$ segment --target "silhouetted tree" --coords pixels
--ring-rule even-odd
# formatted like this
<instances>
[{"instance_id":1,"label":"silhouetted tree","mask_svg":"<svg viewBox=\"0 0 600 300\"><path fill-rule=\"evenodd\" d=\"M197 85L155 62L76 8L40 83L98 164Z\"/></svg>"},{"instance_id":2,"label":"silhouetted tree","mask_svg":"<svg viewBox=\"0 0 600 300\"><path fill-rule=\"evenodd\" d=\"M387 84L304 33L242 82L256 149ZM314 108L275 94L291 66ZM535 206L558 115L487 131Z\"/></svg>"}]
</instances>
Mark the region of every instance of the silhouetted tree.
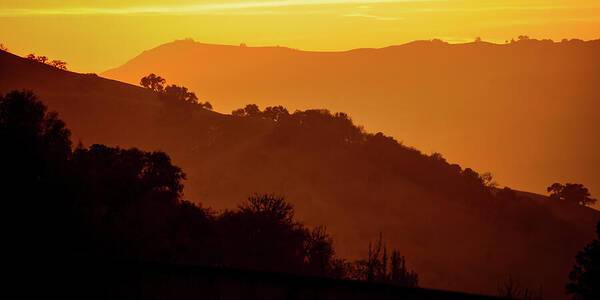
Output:
<instances>
[{"instance_id":1,"label":"silhouetted tree","mask_svg":"<svg viewBox=\"0 0 600 300\"><path fill-rule=\"evenodd\" d=\"M207 101L203 102L199 102L198 104L203 108L207 110L213 110L213 107L211 103Z\"/></svg>"},{"instance_id":2,"label":"silhouetted tree","mask_svg":"<svg viewBox=\"0 0 600 300\"><path fill-rule=\"evenodd\" d=\"M29 54L25 57L28 59L42 63L46 64L48 60L49 59L45 56L37 56L34 54Z\"/></svg>"},{"instance_id":3,"label":"silhouetted tree","mask_svg":"<svg viewBox=\"0 0 600 300\"><path fill-rule=\"evenodd\" d=\"M502 298L506 299L521 300L542 300L543 298L541 286L537 292L527 287L523 286L519 280L512 277L513 276L509 276L506 280L498 286L498 295Z\"/></svg>"},{"instance_id":4,"label":"silhouetted tree","mask_svg":"<svg viewBox=\"0 0 600 300\"><path fill-rule=\"evenodd\" d=\"M294 212L293 206L289 203L287 203L283 197L272 195L260 195L256 194L249 197L247 202L240 205L239 208L240 213L254 214L264 216L279 223L289 225L293 224Z\"/></svg>"},{"instance_id":5,"label":"silhouetted tree","mask_svg":"<svg viewBox=\"0 0 600 300\"><path fill-rule=\"evenodd\" d=\"M59 60L52 60L50 63L50 65L59 69L63 70L67 70L67 63L65 61Z\"/></svg>"},{"instance_id":6,"label":"silhouetted tree","mask_svg":"<svg viewBox=\"0 0 600 300\"><path fill-rule=\"evenodd\" d=\"M359 260L354 263L352 267L350 278L358 280L381 282L410 287L414 287L418 286L418 276L416 272L407 269L405 259L398 250L394 249L388 262L387 249L384 243L381 235L375 244L369 243L367 260Z\"/></svg>"},{"instance_id":7,"label":"silhouetted tree","mask_svg":"<svg viewBox=\"0 0 600 300\"><path fill-rule=\"evenodd\" d=\"M519 41L523 41L530 40L530 37L527 35L519 35L518 38Z\"/></svg>"},{"instance_id":8,"label":"silhouetted tree","mask_svg":"<svg viewBox=\"0 0 600 300\"><path fill-rule=\"evenodd\" d=\"M498 185L498 184L494 179L493 175L489 172L485 172L480 175L481 180L482 179L484 186L488 187L489 189L493 189L497 187Z\"/></svg>"},{"instance_id":9,"label":"silhouetted tree","mask_svg":"<svg viewBox=\"0 0 600 300\"><path fill-rule=\"evenodd\" d=\"M153 73L152 73L147 76L143 77L140 81L140 85L151 90L155 92L163 92L166 81L165 79Z\"/></svg>"},{"instance_id":10,"label":"silhouetted tree","mask_svg":"<svg viewBox=\"0 0 600 300\"><path fill-rule=\"evenodd\" d=\"M550 198L557 200L562 200L571 203L585 206L589 205L593 205L597 200L592 198L590 192L586 187L581 184L576 184L568 183L564 185L559 183L554 183L546 189L550 194Z\"/></svg>"},{"instance_id":11,"label":"silhouetted tree","mask_svg":"<svg viewBox=\"0 0 600 300\"><path fill-rule=\"evenodd\" d=\"M44 56L37 56L34 54L28 54L26 57L27 59L39 62L45 64L47 64L56 68L63 70L67 70L67 64L65 61L59 60L55 60L49 61L48 57Z\"/></svg>"},{"instance_id":12,"label":"silhouetted tree","mask_svg":"<svg viewBox=\"0 0 600 300\"><path fill-rule=\"evenodd\" d=\"M194 104L198 104L198 99L194 92L189 92L187 88L182 86L170 85L165 88L164 93L164 99L185 103Z\"/></svg>"},{"instance_id":13,"label":"silhouetted tree","mask_svg":"<svg viewBox=\"0 0 600 300\"><path fill-rule=\"evenodd\" d=\"M1 157L6 160L3 166L4 170L10 169L15 175L19 174L28 177L35 182L40 182L55 176L58 168L62 168L64 163L71 155L70 131L65 128L65 124L58 117L55 112L46 112L46 108L31 91L13 91L0 98L0 138L3 142Z\"/></svg>"},{"instance_id":14,"label":"silhouetted tree","mask_svg":"<svg viewBox=\"0 0 600 300\"><path fill-rule=\"evenodd\" d=\"M393 250L391 258L390 275L389 282L403 286L415 287L418 286L418 275L415 271L409 270L406 266L406 260L404 256L401 256L399 250Z\"/></svg>"},{"instance_id":15,"label":"silhouetted tree","mask_svg":"<svg viewBox=\"0 0 600 300\"><path fill-rule=\"evenodd\" d=\"M596 226L596 231L597 237L575 256L576 262L572 270L569 275L569 282L566 286L567 293L573 296L573 299L578 300L585 300L600 299L600 222L598 222Z\"/></svg>"},{"instance_id":16,"label":"silhouetted tree","mask_svg":"<svg viewBox=\"0 0 600 300\"><path fill-rule=\"evenodd\" d=\"M316 275L331 275L335 276L335 266L332 265L335 253L333 247L333 242L330 236L328 235L324 226L317 226L307 234L305 246L307 269L306 273Z\"/></svg>"},{"instance_id":17,"label":"silhouetted tree","mask_svg":"<svg viewBox=\"0 0 600 300\"><path fill-rule=\"evenodd\" d=\"M262 114L264 118L275 121L279 121L281 118L289 116L289 112L288 111L285 107L281 106L269 106L271 107L266 107L263 113Z\"/></svg>"},{"instance_id":18,"label":"silhouetted tree","mask_svg":"<svg viewBox=\"0 0 600 300\"><path fill-rule=\"evenodd\" d=\"M24 260L32 263L43 262L47 258L60 253L57 246L69 241L65 232L68 207L63 200L68 196L68 181L64 178L68 177L68 161L71 155L70 131L65 128L65 124L58 118L56 113L47 112L46 108L30 91L14 91L0 97L0 160L0 180L2 184L2 197L5 201L3 220L11 227L6 231L4 249L8 252L7 256L15 259L24 256Z\"/></svg>"},{"instance_id":19,"label":"silhouetted tree","mask_svg":"<svg viewBox=\"0 0 600 300\"><path fill-rule=\"evenodd\" d=\"M159 94L160 97L168 103L174 104L181 103L194 104L206 110L212 110L213 108L212 104L208 101L202 102L198 101L198 98L195 93L190 91L185 87L172 84L165 87L166 80L163 78L153 73L140 79L140 85Z\"/></svg>"},{"instance_id":20,"label":"silhouetted tree","mask_svg":"<svg viewBox=\"0 0 600 300\"><path fill-rule=\"evenodd\" d=\"M250 197L248 201L239 206L238 211L227 211L218 217L218 227L220 232L224 265L253 269L299 273L304 272L305 256L305 241L307 237L307 233L304 227L293 220L293 207L281 197L270 195L255 195Z\"/></svg>"},{"instance_id":21,"label":"silhouetted tree","mask_svg":"<svg viewBox=\"0 0 600 300\"><path fill-rule=\"evenodd\" d=\"M446 160L441 153L435 152L433 153L432 153L430 157L434 160L437 161L442 162L446 162Z\"/></svg>"},{"instance_id":22,"label":"silhouetted tree","mask_svg":"<svg viewBox=\"0 0 600 300\"><path fill-rule=\"evenodd\" d=\"M262 112L256 104L247 104L246 107L232 111L232 115L234 116L241 117L256 117L260 116Z\"/></svg>"},{"instance_id":23,"label":"silhouetted tree","mask_svg":"<svg viewBox=\"0 0 600 300\"><path fill-rule=\"evenodd\" d=\"M2 196L15 197L10 210L14 225L20 227L20 231L15 238L25 240L15 244L27 250L38 251L35 257L58 256L48 261L59 259L58 255L66 259L73 253L111 257L162 259L174 257L177 241L171 235L176 224L182 189L183 172L171 164L168 156L161 152L145 152L134 149L125 150L98 145L87 148L79 147L73 152L71 148L70 133L55 113L48 113L45 106L30 92L14 92L0 97L0 161L3 181L6 185Z\"/></svg>"},{"instance_id":24,"label":"silhouetted tree","mask_svg":"<svg viewBox=\"0 0 600 300\"><path fill-rule=\"evenodd\" d=\"M177 240L173 234L174 230L177 226L177 219L185 175L180 168L172 165L169 156L161 152L146 152L135 149L124 149L108 147L103 145L93 145L88 148L79 148L74 151L72 162L73 176L77 186L81 188L77 190L79 212L88 216L80 226L83 230L87 230L87 235L95 237L94 247L90 250L104 257L150 261L172 261L177 255Z\"/></svg>"}]
</instances>

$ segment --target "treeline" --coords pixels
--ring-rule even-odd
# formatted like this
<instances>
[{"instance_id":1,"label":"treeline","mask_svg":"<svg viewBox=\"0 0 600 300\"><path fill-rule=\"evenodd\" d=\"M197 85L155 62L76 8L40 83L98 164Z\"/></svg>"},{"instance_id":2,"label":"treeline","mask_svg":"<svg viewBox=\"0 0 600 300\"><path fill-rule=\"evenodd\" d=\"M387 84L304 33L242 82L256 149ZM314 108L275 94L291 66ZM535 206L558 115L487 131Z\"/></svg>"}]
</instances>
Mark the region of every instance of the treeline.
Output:
<instances>
[{"instance_id":1,"label":"treeline","mask_svg":"<svg viewBox=\"0 0 600 300\"><path fill-rule=\"evenodd\" d=\"M65 61L54 59L55 60L51 60L46 56L40 55L36 55L32 53L33 54L28 54L25 58L29 59L30 60L49 65L62 70L67 70L67 64Z\"/></svg>"},{"instance_id":2,"label":"treeline","mask_svg":"<svg viewBox=\"0 0 600 300\"><path fill-rule=\"evenodd\" d=\"M521 196L509 187L498 189L492 174L488 172L480 174L470 168L463 169L457 164L449 164L440 153L425 155L416 149L404 146L393 138L380 133L372 134L365 132L362 127L355 126L349 116L344 113L333 113L323 109L318 109L290 112L283 106L270 106L262 110L255 104L251 104L231 112L232 116L243 118L251 118L274 122L276 126L276 130L270 138L275 140L292 142L297 140L299 145L304 142L303 136L310 135L310 139L318 139L319 143L329 143L336 146L356 146L359 152L365 154L374 161L384 170L398 172L404 177L426 186L429 190L439 192L459 201L468 202L472 199L477 200L469 204L482 205L499 200L506 202L508 200L525 200L526 196ZM590 191L583 184L569 183L564 184L554 183L547 188L550 199L563 201L575 205L589 206L595 204L597 200L591 197Z\"/></svg>"},{"instance_id":3,"label":"treeline","mask_svg":"<svg viewBox=\"0 0 600 300\"><path fill-rule=\"evenodd\" d=\"M262 120L276 124L274 130L267 139L276 143L300 148L317 143L333 148L354 152L349 154L362 157L372 162L381 170L399 175L425 187L430 191L439 193L457 201L466 202L471 205L486 207L498 200L516 200L524 198L508 187L499 190L492 174L487 172L481 174L470 168L463 169L460 165L448 163L441 153L426 155L414 148L406 146L394 139L380 132L373 134L365 132L363 128L355 125L347 114L342 112L332 113L325 109L312 109L290 113L287 108L280 105L266 107L263 111L257 104L249 104L244 107L230 112L233 117ZM208 102L200 102L195 93L182 86L166 85L166 79L152 73L140 79L140 86L158 94L160 99L168 103L179 103L194 104L212 111L212 105ZM554 183L547 188L550 198L584 206L593 205L596 201L585 186L575 183ZM527 41L531 40L527 35L519 36L519 41Z\"/></svg>"},{"instance_id":4,"label":"treeline","mask_svg":"<svg viewBox=\"0 0 600 300\"><path fill-rule=\"evenodd\" d=\"M458 201L467 201L473 199L479 202L492 198L494 183L490 173L480 174L469 168L463 169L457 164L450 164L438 152L429 156L422 154L419 150L405 146L391 137L387 136L380 132L375 134L365 132L362 127L355 126L349 116L344 113L333 113L323 109L314 109L290 113L287 109L281 106L266 107L262 112L257 105L252 104L232 112L232 116L266 120L276 122L276 127L268 139L302 148L306 140L322 145L353 152L348 155L366 158L381 170L399 175L427 188L431 191L440 193Z\"/></svg>"},{"instance_id":5,"label":"treeline","mask_svg":"<svg viewBox=\"0 0 600 300\"><path fill-rule=\"evenodd\" d=\"M416 273L407 269L405 259L394 249L388 261L386 248L380 239L376 247L369 246L369 258L351 263L336 256L332 239L323 226L310 228L295 219L293 206L282 197L271 195L253 195L235 209L217 213L182 198L185 174L179 167L174 166L166 153L97 145L86 147L80 144L73 148L69 131L56 113L47 112L46 108L31 92L14 91L0 97L0 154L2 167L3 197L8 205L8 221L16 230L12 230L8 245L9 252L16 257L25 257L28 262L41 263L54 261L65 267L71 262L116 260L218 266L384 282L415 287L418 282Z\"/></svg>"}]
</instances>

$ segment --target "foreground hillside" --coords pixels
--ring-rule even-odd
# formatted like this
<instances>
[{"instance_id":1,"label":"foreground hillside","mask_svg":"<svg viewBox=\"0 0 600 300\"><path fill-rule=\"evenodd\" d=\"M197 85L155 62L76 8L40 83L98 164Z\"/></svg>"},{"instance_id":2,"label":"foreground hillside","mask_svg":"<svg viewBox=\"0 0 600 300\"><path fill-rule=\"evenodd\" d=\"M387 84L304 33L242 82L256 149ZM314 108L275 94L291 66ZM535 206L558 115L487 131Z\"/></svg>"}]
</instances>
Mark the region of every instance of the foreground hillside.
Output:
<instances>
[{"instance_id":1,"label":"foreground hillside","mask_svg":"<svg viewBox=\"0 0 600 300\"><path fill-rule=\"evenodd\" d=\"M586 42L574 41L555 43L547 41L525 40L505 45L478 43L451 45L440 42L418 42L379 49L360 49L343 52L309 52L280 47L245 47L202 44L187 40L166 44L144 52L120 67L103 73L106 77L137 84L141 77L153 72L196 91L199 96L213 102L216 110L227 113L248 103L255 103L261 106L283 105L290 109L325 108L348 113L370 131L382 131L428 153L439 152L451 160L480 170L493 172L501 184L541 193L553 181L571 181L583 183L594 191L600 190L600 174L595 166L600 165L600 135L596 134L600 112L597 87L600 74L600 40Z\"/></svg>"},{"instance_id":2,"label":"foreground hillside","mask_svg":"<svg viewBox=\"0 0 600 300\"><path fill-rule=\"evenodd\" d=\"M299 112L276 121L263 117L234 117L200 109L182 110L159 101L156 95L141 88L91 75L69 73L0 52L0 94L12 89L28 88L35 91L51 110L57 110L73 131L74 141L81 140L86 144L100 143L168 152L187 174L186 197L215 208L231 208L253 192L283 194L296 205L298 217L310 224L327 224L333 235L339 256L354 257L365 254L368 241L374 240L381 231L390 246L401 249L411 267L418 271L423 286L495 294L497 285L511 275L532 288L543 287L545 298L560 298L574 254L593 237L594 224L600 217L596 211L543 199L495 198L476 173L447 163L439 156L426 156L381 134L365 134L343 114L331 115L324 111Z\"/></svg>"}]
</instances>

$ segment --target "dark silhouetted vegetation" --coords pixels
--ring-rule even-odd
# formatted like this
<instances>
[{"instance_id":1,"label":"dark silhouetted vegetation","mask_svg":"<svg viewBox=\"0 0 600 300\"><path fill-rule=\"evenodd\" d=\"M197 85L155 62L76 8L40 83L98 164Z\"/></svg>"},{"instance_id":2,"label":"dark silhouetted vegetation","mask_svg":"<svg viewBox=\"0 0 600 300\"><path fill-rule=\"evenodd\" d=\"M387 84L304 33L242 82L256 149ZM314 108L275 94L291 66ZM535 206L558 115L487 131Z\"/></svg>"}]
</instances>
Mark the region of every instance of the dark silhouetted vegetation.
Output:
<instances>
[{"instance_id":1,"label":"dark silhouetted vegetation","mask_svg":"<svg viewBox=\"0 0 600 300\"><path fill-rule=\"evenodd\" d=\"M174 85L170 85L165 87L163 96L167 99L172 100L183 102L183 103L196 104L198 103L198 99L195 93L189 91L186 87Z\"/></svg>"},{"instance_id":2,"label":"dark silhouetted vegetation","mask_svg":"<svg viewBox=\"0 0 600 300\"><path fill-rule=\"evenodd\" d=\"M393 249L391 254L388 258L387 246L384 244L381 234L375 244L369 243L368 250L368 257L363 260L359 260L350 265L350 277L359 280L373 282L380 282L403 286L414 287L418 286L418 276L416 272L407 269L405 257L400 255L399 250Z\"/></svg>"},{"instance_id":3,"label":"dark silhouetted vegetation","mask_svg":"<svg viewBox=\"0 0 600 300\"><path fill-rule=\"evenodd\" d=\"M541 287L537 291L524 286L520 281L512 276L508 276L506 280L498 286L498 294L501 298L505 299L524 300L543 300L543 291Z\"/></svg>"},{"instance_id":4,"label":"dark silhouetted vegetation","mask_svg":"<svg viewBox=\"0 0 600 300\"><path fill-rule=\"evenodd\" d=\"M568 183L564 185L559 183L554 183L546 189L550 194L550 198L557 200L565 201L569 203L586 206L594 204L597 200L591 197L589 190L581 184L576 184Z\"/></svg>"},{"instance_id":5,"label":"dark silhouetted vegetation","mask_svg":"<svg viewBox=\"0 0 600 300\"><path fill-rule=\"evenodd\" d=\"M30 92L15 91L0 97L0 130L2 174L8 184L7 195L13 195L11 211L15 224L22 224L27 230L14 237L25 239L18 246L37 251L40 259L58 260L64 265L75 258L91 261L108 260L171 263L227 267L341 278L364 279L416 287L416 273L406 273L404 258L393 252L390 272L380 270L381 239L375 254L370 254L367 264L370 272L377 275L352 275L349 264L336 257L332 239L323 226L308 228L295 219L293 206L281 197L273 195L253 195L236 209L217 214L182 198L185 175L181 169L171 163L170 157L163 152L147 152L133 148L125 149L96 144L86 148L80 144L72 150L69 131L55 113L48 113L44 105ZM356 266L364 266L364 262L357 262Z\"/></svg>"},{"instance_id":6,"label":"dark silhouetted vegetation","mask_svg":"<svg viewBox=\"0 0 600 300\"><path fill-rule=\"evenodd\" d=\"M372 134L365 132L362 127L355 126L349 116L344 113L332 113L327 110L320 109L301 111L296 111L291 114L282 106L267 107L263 112L256 104L251 104L232 112L233 117L252 118L273 121L277 124L269 139L288 146L294 145L301 149L316 143L328 147L345 149L337 155L365 155L364 159L369 161L382 170L399 174L432 190L461 201L467 201L476 198L481 205L486 199L492 200L494 196L492 190L497 184L490 173L480 174L469 168L463 170L458 164L450 164L438 154L428 156L415 149L404 146L393 138L380 133Z\"/></svg>"},{"instance_id":7,"label":"dark silhouetted vegetation","mask_svg":"<svg viewBox=\"0 0 600 300\"><path fill-rule=\"evenodd\" d=\"M271 106L267 107L262 112L256 104L247 104L246 107L232 111L232 115L238 117L250 117L261 118L270 120L275 121L279 121L280 119L288 117L290 115L288 111L285 107L281 106Z\"/></svg>"},{"instance_id":8,"label":"dark silhouetted vegetation","mask_svg":"<svg viewBox=\"0 0 600 300\"><path fill-rule=\"evenodd\" d=\"M52 60L50 61L48 57L44 56L37 56L34 54L28 54L26 57L27 59L35 61L52 66L58 69L65 70L67 70L67 64L65 61L59 60Z\"/></svg>"},{"instance_id":9,"label":"dark silhouetted vegetation","mask_svg":"<svg viewBox=\"0 0 600 300\"><path fill-rule=\"evenodd\" d=\"M567 293L573 296L573 300L587 300L600 299L600 222L598 222L596 226L596 233L597 237L580 251L575 258L576 262L572 270L569 275L569 282L566 287Z\"/></svg>"},{"instance_id":10,"label":"dark silhouetted vegetation","mask_svg":"<svg viewBox=\"0 0 600 300\"><path fill-rule=\"evenodd\" d=\"M167 81L163 78L154 74L155 73L152 73L147 76L143 77L140 81L140 85L155 92L161 92L164 90L164 86L166 82Z\"/></svg>"},{"instance_id":11,"label":"dark silhouetted vegetation","mask_svg":"<svg viewBox=\"0 0 600 300\"><path fill-rule=\"evenodd\" d=\"M67 70L67 63L65 61L59 60L52 60L50 63L50 65L56 68L63 70Z\"/></svg>"},{"instance_id":12,"label":"dark silhouetted vegetation","mask_svg":"<svg viewBox=\"0 0 600 300\"><path fill-rule=\"evenodd\" d=\"M202 108L208 110L214 109L210 102L200 102L195 93L190 91L185 87L172 84L165 87L166 80L160 76L153 73L140 79L140 85L154 92L159 94L160 98L169 103L181 103L197 105Z\"/></svg>"}]
</instances>

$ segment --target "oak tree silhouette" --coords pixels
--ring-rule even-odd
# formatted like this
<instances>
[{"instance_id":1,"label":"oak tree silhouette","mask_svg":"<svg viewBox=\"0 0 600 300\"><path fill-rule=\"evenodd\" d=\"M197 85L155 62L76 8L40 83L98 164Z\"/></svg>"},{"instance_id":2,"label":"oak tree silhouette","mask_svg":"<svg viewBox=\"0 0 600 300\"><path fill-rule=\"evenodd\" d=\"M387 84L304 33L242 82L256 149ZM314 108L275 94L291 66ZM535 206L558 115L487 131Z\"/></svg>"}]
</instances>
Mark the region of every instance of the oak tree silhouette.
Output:
<instances>
[{"instance_id":1,"label":"oak tree silhouette","mask_svg":"<svg viewBox=\"0 0 600 300\"><path fill-rule=\"evenodd\" d=\"M568 183L564 185L559 183L554 183L546 189L550 194L550 198L557 200L562 200L571 203L584 206L593 205L597 200L591 197L589 190L582 184L578 184Z\"/></svg>"},{"instance_id":2,"label":"oak tree silhouette","mask_svg":"<svg viewBox=\"0 0 600 300\"><path fill-rule=\"evenodd\" d=\"M203 102L198 101L198 98L195 93L190 91L184 86L178 86L173 84L165 86L167 80L153 73L152 73L140 79L140 85L156 93L158 93L161 99L170 104L176 104L181 103L198 105L200 107L207 110L212 110L213 108L212 104L209 101Z\"/></svg>"},{"instance_id":3,"label":"oak tree silhouette","mask_svg":"<svg viewBox=\"0 0 600 300\"><path fill-rule=\"evenodd\" d=\"M152 73L147 76L143 77L140 81L140 85L151 90L155 92L161 92L164 90L164 86L166 82L167 81L163 78L153 73Z\"/></svg>"},{"instance_id":4,"label":"oak tree silhouette","mask_svg":"<svg viewBox=\"0 0 600 300\"><path fill-rule=\"evenodd\" d=\"M596 226L596 231L597 237L580 251L575 258L576 262L572 270L569 275L569 282L566 286L567 293L573 296L573 300L585 300L600 299L600 220Z\"/></svg>"}]
</instances>

